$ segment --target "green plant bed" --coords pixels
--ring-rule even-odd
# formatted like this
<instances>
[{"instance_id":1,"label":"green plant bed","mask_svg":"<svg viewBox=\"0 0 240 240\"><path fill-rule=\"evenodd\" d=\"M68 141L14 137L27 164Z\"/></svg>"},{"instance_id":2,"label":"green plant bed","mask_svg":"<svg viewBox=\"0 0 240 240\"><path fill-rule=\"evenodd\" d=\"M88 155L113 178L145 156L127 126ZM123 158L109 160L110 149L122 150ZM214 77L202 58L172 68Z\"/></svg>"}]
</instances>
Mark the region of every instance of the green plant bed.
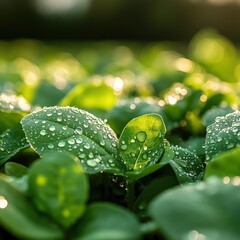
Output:
<instances>
[{"instance_id":1,"label":"green plant bed","mask_svg":"<svg viewBox=\"0 0 240 240\"><path fill-rule=\"evenodd\" d=\"M1 74L0 91L0 239L12 239L51 240L55 239L104 240L162 239L167 240L235 240L239 239L240 233L238 225L240 213L240 164L239 160L240 148L239 53L237 48L229 41L215 32L199 32L189 45L179 48L177 44L156 43L147 45L136 43L80 43L70 47L67 42L64 49L62 45L20 41L5 43L14 46L14 51L5 52L0 63ZM219 57L219 47L223 53ZM0 48L6 46L1 42ZM205 45L205 52L201 52Z\"/></svg>"}]
</instances>

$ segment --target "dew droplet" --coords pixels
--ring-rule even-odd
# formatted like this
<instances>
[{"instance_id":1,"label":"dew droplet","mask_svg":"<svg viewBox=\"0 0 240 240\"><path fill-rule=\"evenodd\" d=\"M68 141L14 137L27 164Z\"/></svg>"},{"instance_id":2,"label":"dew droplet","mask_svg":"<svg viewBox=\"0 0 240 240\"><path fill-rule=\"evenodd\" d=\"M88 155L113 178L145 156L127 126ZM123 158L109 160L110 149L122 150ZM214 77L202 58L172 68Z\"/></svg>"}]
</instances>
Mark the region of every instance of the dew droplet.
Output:
<instances>
[{"instance_id":1,"label":"dew droplet","mask_svg":"<svg viewBox=\"0 0 240 240\"><path fill-rule=\"evenodd\" d=\"M93 167L97 166L97 162L95 160L91 159L92 160L87 160L87 164L88 166Z\"/></svg>"},{"instance_id":2,"label":"dew droplet","mask_svg":"<svg viewBox=\"0 0 240 240\"><path fill-rule=\"evenodd\" d=\"M77 139L76 137L76 141L79 145L80 144L83 142L82 138L78 137Z\"/></svg>"},{"instance_id":3,"label":"dew droplet","mask_svg":"<svg viewBox=\"0 0 240 240\"><path fill-rule=\"evenodd\" d=\"M141 131L136 134L136 139L137 137L138 142L142 143L146 141L147 135L148 134L144 131Z\"/></svg>"},{"instance_id":4,"label":"dew droplet","mask_svg":"<svg viewBox=\"0 0 240 240\"><path fill-rule=\"evenodd\" d=\"M101 146L104 146L105 145L105 141L103 140L101 140L100 143Z\"/></svg>"},{"instance_id":5,"label":"dew droplet","mask_svg":"<svg viewBox=\"0 0 240 240\"><path fill-rule=\"evenodd\" d=\"M72 139L68 139L68 143L71 145L75 144L75 140L71 138Z\"/></svg>"},{"instance_id":6,"label":"dew droplet","mask_svg":"<svg viewBox=\"0 0 240 240\"><path fill-rule=\"evenodd\" d=\"M65 146L65 142L62 141L58 143L59 148L60 147L64 147Z\"/></svg>"},{"instance_id":7,"label":"dew droplet","mask_svg":"<svg viewBox=\"0 0 240 240\"><path fill-rule=\"evenodd\" d=\"M84 158L87 156L83 153L82 153L78 155L80 156L79 157L83 159Z\"/></svg>"},{"instance_id":8,"label":"dew droplet","mask_svg":"<svg viewBox=\"0 0 240 240\"><path fill-rule=\"evenodd\" d=\"M44 129L40 131L40 135L45 136L47 134L46 129L45 131Z\"/></svg>"},{"instance_id":9,"label":"dew droplet","mask_svg":"<svg viewBox=\"0 0 240 240\"><path fill-rule=\"evenodd\" d=\"M50 132L51 131L55 131L56 130L55 125L54 127L53 125L49 127Z\"/></svg>"},{"instance_id":10,"label":"dew droplet","mask_svg":"<svg viewBox=\"0 0 240 240\"><path fill-rule=\"evenodd\" d=\"M57 117L57 122L61 122L62 120L62 118L61 117Z\"/></svg>"},{"instance_id":11,"label":"dew droplet","mask_svg":"<svg viewBox=\"0 0 240 240\"><path fill-rule=\"evenodd\" d=\"M126 144L123 145L122 144L120 148L123 150L127 150L127 148L128 148Z\"/></svg>"},{"instance_id":12,"label":"dew droplet","mask_svg":"<svg viewBox=\"0 0 240 240\"><path fill-rule=\"evenodd\" d=\"M90 149L90 145L91 144L87 143L85 144L84 145L85 150L86 149Z\"/></svg>"},{"instance_id":13,"label":"dew droplet","mask_svg":"<svg viewBox=\"0 0 240 240\"><path fill-rule=\"evenodd\" d=\"M51 142L49 145L48 143L48 148L51 149L55 148L54 147L54 146Z\"/></svg>"}]
</instances>

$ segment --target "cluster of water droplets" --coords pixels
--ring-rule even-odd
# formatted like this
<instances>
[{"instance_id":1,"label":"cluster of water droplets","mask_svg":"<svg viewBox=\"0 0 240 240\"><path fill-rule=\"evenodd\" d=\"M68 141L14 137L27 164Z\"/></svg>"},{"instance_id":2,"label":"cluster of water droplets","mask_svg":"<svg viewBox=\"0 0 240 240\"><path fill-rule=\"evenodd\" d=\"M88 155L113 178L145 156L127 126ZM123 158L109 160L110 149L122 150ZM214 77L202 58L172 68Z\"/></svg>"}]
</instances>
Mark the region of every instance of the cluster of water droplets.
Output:
<instances>
[{"instance_id":1,"label":"cluster of water droplets","mask_svg":"<svg viewBox=\"0 0 240 240\"><path fill-rule=\"evenodd\" d=\"M133 137L129 139L125 138L120 140L119 144L122 157L123 157L123 161L129 171L142 169L142 168L150 163L154 164L156 162L163 152L164 144L156 141L154 145L150 144L147 141L148 135L146 131L138 131ZM160 131L159 133L159 139L163 138L162 137L162 135Z\"/></svg>"},{"instance_id":2,"label":"cluster of water droplets","mask_svg":"<svg viewBox=\"0 0 240 240\"><path fill-rule=\"evenodd\" d=\"M178 177L181 183L188 182L194 182L201 179L203 175L204 170L204 166L202 162L197 156L195 153L191 152L186 149L176 146L172 146L171 148L174 152L175 157L174 158L174 159L170 161L170 164Z\"/></svg>"},{"instance_id":3,"label":"cluster of water droplets","mask_svg":"<svg viewBox=\"0 0 240 240\"><path fill-rule=\"evenodd\" d=\"M116 167L114 159L117 159L117 138L115 134L109 126L104 121L85 111L74 107L51 107L47 108L43 108L41 111L35 112L27 116L23 122L23 128L30 128L27 132L28 138L32 145L38 152L43 153L47 151L65 151L70 152L79 157L81 163L84 168L91 172L96 172Z\"/></svg>"},{"instance_id":4,"label":"cluster of water droplets","mask_svg":"<svg viewBox=\"0 0 240 240\"><path fill-rule=\"evenodd\" d=\"M236 147L240 147L240 114L239 110L234 112L226 115L227 116L216 117L215 122L209 126L207 127L206 144L206 160L209 161L215 155L224 151L229 150Z\"/></svg>"}]
</instances>

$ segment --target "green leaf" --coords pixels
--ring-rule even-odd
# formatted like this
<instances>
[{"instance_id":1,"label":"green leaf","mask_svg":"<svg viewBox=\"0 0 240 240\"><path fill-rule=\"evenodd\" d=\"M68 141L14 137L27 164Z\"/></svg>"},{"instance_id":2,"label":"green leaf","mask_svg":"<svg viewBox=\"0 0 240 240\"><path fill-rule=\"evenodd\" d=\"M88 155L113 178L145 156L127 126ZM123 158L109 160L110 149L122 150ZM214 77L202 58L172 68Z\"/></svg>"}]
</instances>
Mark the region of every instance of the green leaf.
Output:
<instances>
[{"instance_id":1,"label":"green leaf","mask_svg":"<svg viewBox=\"0 0 240 240\"><path fill-rule=\"evenodd\" d=\"M81 219L79 223L77 224L76 229L75 237L72 238L75 240L135 240L140 239L140 226L137 220L133 214L128 210L116 205L109 203L94 203L88 207L84 215Z\"/></svg>"},{"instance_id":2,"label":"green leaf","mask_svg":"<svg viewBox=\"0 0 240 240\"><path fill-rule=\"evenodd\" d=\"M140 171L149 165L156 163L162 155L164 150L164 137L166 130L163 120L160 115L154 114L147 114L133 119L126 125L121 134L119 141L119 152L127 169L128 172Z\"/></svg>"},{"instance_id":3,"label":"green leaf","mask_svg":"<svg viewBox=\"0 0 240 240\"><path fill-rule=\"evenodd\" d=\"M205 173L204 177L207 178L210 176L215 175L221 177L230 176L228 177L240 176L240 157L239 159L240 153L240 148L235 148L220 154L215 157L207 164Z\"/></svg>"},{"instance_id":4,"label":"green leaf","mask_svg":"<svg viewBox=\"0 0 240 240\"><path fill-rule=\"evenodd\" d=\"M107 170L106 171L118 173L120 168L117 159L118 154L116 146L118 141L116 135L109 126L105 124L105 122L86 111L71 107L49 107L30 114L23 118L21 122L27 138L33 148L41 155L48 152L61 152L63 151L72 153L79 158L86 173L96 173Z\"/></svg>"},{"instance_id":5,"label":"green leaf","mask_svg":"<svg viewBox=\"0 0 240 240\"><path fill-rule=\"evenodd\" d=\"M26 139L24 132L23 132L21 124L18 123L17 125L12 128L7 130L1 135L0 136L0 165L4 163L18 152L23 149L28 147L30 145L29 144Z\"/></svg>"},{"instance_id":6,"label":"green leaf","mask_svg":"<svg viewBox=\"0 0 240 240\"><path fill-rule=\"evenodd\" d=\"M90 82L81 83L75 87L65 96L61 102L62 107L63 106L73 106L90 111L93 110L109 110L115 105L116 101L116 97L112 88L106 85L105 83L101 82L96 82L92 81Z\"/></svg>"},{"instance_id":7,"label":"green leaf","mask_svg":"<svg viewBox=\"0 0 240 240\"><path fill-rule=\"evenodd\" d=\"M186 149L180 147L174 146L171 147L174 152L174 157L170 162L170 164L176 175L178 179L181 184L189 182L194 182L202 179L203 174L204 170L204 166L202 162L197 156L195 153L191 152Z\"/></svg>"},{"instance_id":8,"label":"green leaf","mask_svg":"<svg viewBox=\"0 0 240 240\"><path fill-rule=\"evenodd\" d=\"M72 156L67 153L49 153L44 155L41 160L35 162L29 169L29 192L34 202L40 211L50 215L54 220L62 225L66 228L73 224L83 213L85 209L85 205L88 197L88 183L81 166L74 160Z\"/></svg>"},{"instance_id":9,"label":"green leaf","mask_svg":"<svg viewBox=\"0 0 240 240\"><path fill-rule=\"evenodd\" d=\"M154 199L149 206L149 213L157 224L160 232L165 235L167 239L172 240L200 239L223 240L229 239L234 240L238 240L240 235L239 223L240 219L240 207L239 203L240 195L240 188L231 183L225 184L219 179L215 178L211 178L206 182L201 182L194 184L190 184L172 189L165 192Z\"/></svg>"},{"instance_id":10,"label":"green leaf","mask_svg":"<svg viewBox=\"0 0 240 240\"><path fill-rule=\"evenodd\" d=\"M21 96L17 96L13 94L7 94L3 93L1 94L0 95L0 133L1 133L9 128L11 128L18 124L23 117L30 111L30 106L25 99Z\"/></svg>"},{"instance_id":11,"label":"green leaf","mask_svg":"<svg viewBox=\"0 0 240 240\"><path fill-rule=\"evenodd\" d=\"M62 231L53 223L48 220L43 214L40 215L33 207L30 203L29 199L21 192L16 189L8 183L1 179L0 180L0 225L12 234L20 238L25 239L40 240L38 239L47 240L62 239L63 235Z\"/></svg>"},{"instance_id":12,"label":"green leaf","mask_svg":"<svg viewBox=\"0 0 240 240\"><path fill-rule=\"evenodd\" d=\"M11 162L7 162L4 166L5 173L10 176L19 177L21 177L27 174L28 168L23 165L19 164L20 163Z\"/></svg>"},{"instance_id":13,"label":"green leaf","mask_svg":"<svg viewBox=\"0 0 240 240\"><path fill-rule=\"evenodd\" d=\"M236 111L227 115L223 117L216 117L215 122L207 127L207 132L205 146L206 144L206 160L209 161L216 155L229 150L240 145L240 111Z\"/></svg>"}]
</instances>

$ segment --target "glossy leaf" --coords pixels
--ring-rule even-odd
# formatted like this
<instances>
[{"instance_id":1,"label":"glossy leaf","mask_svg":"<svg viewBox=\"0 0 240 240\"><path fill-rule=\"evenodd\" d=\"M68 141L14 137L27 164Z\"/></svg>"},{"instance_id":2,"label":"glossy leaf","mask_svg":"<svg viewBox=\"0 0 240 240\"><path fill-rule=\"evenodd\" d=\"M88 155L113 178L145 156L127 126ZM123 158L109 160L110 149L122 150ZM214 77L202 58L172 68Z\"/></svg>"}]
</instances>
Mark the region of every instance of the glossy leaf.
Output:
<instances>
[{"instance_id":1,"label":"glossy leaf","mask_svg":"<svg viewBox=\"0 0 240 240\"><path fill-rule=\"evenodd\" d=\"M221 177L230 176L228 177L240 176L240 148L235 148L220 154L215 157L207 164L205 174L205 178L215 175Z\"/></svg>"},{"instance_id":2,"label":"glossy leaf","mask_svg":"<svg viewBox=\"0 0 240 240\"><path fill-rule=\"evenodd\" d=\"M170 164L174 171L179 181L179 183L183 184L189 182L194 182L200 180L202 178L204 170L204 166L202 162L197 156L195 153L191 152L186 149L180 147L174 146L170 148L174 151L174 157L170 162Z\"/></svg>"},{"instance_id":3,"label":"glossy leaf","mask_svg":"<svg viewBox=\"0 0 240 240\"><path fill-rule=\"evenodd\" d=\"M240 190L239 185L235 186L232 182L225 184L219 179L215 178L211 178L206 182L201 182L194 184L190 184L169 190L158 196L152 201L149 207L149 213L157 224L160 232L165 235L167 239L172 240L200 239L223 240L229 239L234 240L238 240L240 234L239 225L240 217L239 213L240 209L239 201L240 195Z\"/></svg>"},{"instance_id":4,"label":"glossy leaf","mask_svg":"<svg viewBox=\"0 0 240 240\"><path fill-rule=\"evenodd\" d=\"M12 128L7 130L1 135L0 136L0 165L4 163L18 152L23 149L28 147L30 145L29 144L26 139L25 134L22 129L22 127L19 123L14 127Z\"/></svg>"},{"instance_id":5,"label":"glossy leaf","mask_svg":"<svg viewBox=\"0 0 240 240\"><path fill-rule=\"evenodd\" d=\"M160 115L154 114L147 114L139 117L135 118L128 123L123 130L120 137L119 142L119 151L128 172L132 172L142 170L147 166L156 163L162 155L164 150L164 137L166 130L165 125Z\"/></svg>"},{"instance_id":6,"label":"glossy leaf","mask_svg":"<svg viewBox=\"0 0 240 240\"><path fill-rule=\"evenodd\" d=\"M29 170L29 192L34 202L39 210L49 215L57 222L66 228L72 225L83 213L85 209L85 205L88 198L88 183L82 168L72 157L72 156L66 153L48 153L39 160L34 163Z\"/></svg>"},{"instance_id":7,"label":"glossy leaf","mask_svg":"<svg viewBox=\"0 0 240 240\"><path fill-rule=\"evenodd\" d=\"M76 231L75 235L73 239L76 240L134 240L141 239L140 226L137 219L130 211L119 206L115 205L111 203L94 203L88 207L85 213L76 227Z\"/></svg>"},{"instance_id":8,"label":"glossy leaf","mask_svg":"<svg viewBox=\"0 0 240 240\"><path fill-rule=\"evenodd\" d=\"M88 173L95 173L103 171L120 172L120 168L116 159L118 154L116 147L118 141L115 134L109 126L105 122L86 111L71 107L48 107L50 108L45 108L37 112L34 112L26 116L21 122L27 138L32 147L41 155L48 152L61 152L63 151L72 153L79 158L84 169Z\"/></svg>"},{"instance_id":9,"label":"glossy leaf","mask_svg":"<svg viewBox=\"0 0 240 240\"><path fill-rule=\"evenodd\" d=\"M57 240L63 238L63 234L56 224L52 222L45 216L37 211L29 201L29 198L10 184L1 179L0 180L0 225L9 231L13 235L22 239L26 239L39 240L39 239L46 240Z\"/></svg>"},{"instance_id":10,"label":"glossy leaf","mask_svg":"<svg viewBox=\"0 0 240 240\"><path fill-rule=\"evenodd\" d=\"M216 117L215 122L207 127L207 132L205 146L206 144L206 160L209 161L216 155L221 153L222 152L227 151L240 145L240 111L236 111L227 115L223 117Z\"/></svg>"}]
</instances>

